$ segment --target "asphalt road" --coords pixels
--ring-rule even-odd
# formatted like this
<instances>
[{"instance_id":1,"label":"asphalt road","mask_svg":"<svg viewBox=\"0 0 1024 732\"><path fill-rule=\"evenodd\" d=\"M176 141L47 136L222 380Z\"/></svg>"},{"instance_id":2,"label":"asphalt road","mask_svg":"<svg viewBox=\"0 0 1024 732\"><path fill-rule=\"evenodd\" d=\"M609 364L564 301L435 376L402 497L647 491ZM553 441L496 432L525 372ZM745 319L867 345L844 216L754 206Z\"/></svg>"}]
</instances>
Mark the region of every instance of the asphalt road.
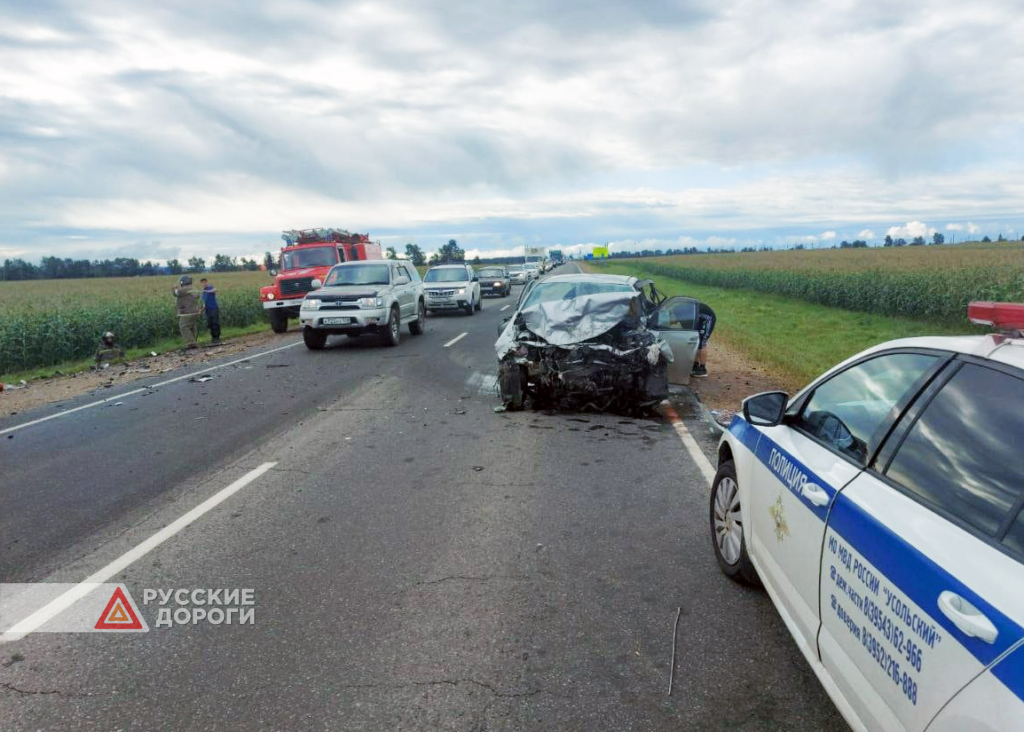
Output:
<instances>
[{"instance_id":1,"label":"asphalt road","mask_svg":"<svg viewBox=\"0 0 1024 732\"><path fill-rule=\"evenodd\" d=\"M379 349L372 339L333 339L322 353L295 346L220 368L205 367L210 381L181 380L0 435L0 577L5 582L79 582L264 462L276 466L117 574L139 605L145 589L254 588L255 624L159 626L156 604L140 607L151 629L145 634L34 634L0 646L0 730L76 729L611 730L846 730L765 594L731 583L717 570L707 534L707 484L671 426L661 421L590 415L495 412L493 343L506 300L486 300L482 314L433 316L423 337L404 334L397 349ZM681 607L674 692L667 696L673 623ZM0 431L60 412L52 407L0 421ZM106 392L63 404L63 410L115 395Z\"/></svg>"}]
</instances>

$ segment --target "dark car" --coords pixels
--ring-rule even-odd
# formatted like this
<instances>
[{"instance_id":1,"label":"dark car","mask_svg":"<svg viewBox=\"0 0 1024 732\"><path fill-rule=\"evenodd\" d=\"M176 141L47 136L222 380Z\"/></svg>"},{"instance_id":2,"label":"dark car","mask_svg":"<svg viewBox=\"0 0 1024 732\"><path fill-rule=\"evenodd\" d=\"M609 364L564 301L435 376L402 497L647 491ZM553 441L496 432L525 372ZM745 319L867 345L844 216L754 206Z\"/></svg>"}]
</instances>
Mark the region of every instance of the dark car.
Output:
<instances>
[{"instance_id":1,"label":"dark car","mask_svg":"<svg viewBox=\"0 0 1024 732\"><path fill-rule=\"evenodd\" d=\"M511 294L512 284L509 271L503 266L488 266L477 270L482 295L491 295L501 297L505 297Z\"/></svg>"}]
</instances>

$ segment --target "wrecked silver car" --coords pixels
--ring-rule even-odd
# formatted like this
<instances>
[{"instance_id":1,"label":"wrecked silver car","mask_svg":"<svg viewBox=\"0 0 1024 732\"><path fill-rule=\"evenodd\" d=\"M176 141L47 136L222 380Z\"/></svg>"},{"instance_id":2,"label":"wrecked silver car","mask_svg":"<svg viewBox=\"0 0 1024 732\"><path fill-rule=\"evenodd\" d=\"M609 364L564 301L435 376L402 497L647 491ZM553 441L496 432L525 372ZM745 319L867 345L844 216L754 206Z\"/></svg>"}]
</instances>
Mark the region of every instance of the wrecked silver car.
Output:
<instances>
[{"instance_id":1,"label":"wrecked silver car","mask_svg":"<svg viewBox=\"0 0 1024 732\"><path fill-rule=\"evenodd\" d=\"M680 297L665 299L648 280L616 275L572 274L548 277L532 286L521 301L514 315L506 321L495 346L499 364L499 388L506 409L520 409L528 404L534 408L643 414L658 404L668 395L669 383L687 383L698 343L696 328L697 300Z\"/></svg>"}]
</instances>

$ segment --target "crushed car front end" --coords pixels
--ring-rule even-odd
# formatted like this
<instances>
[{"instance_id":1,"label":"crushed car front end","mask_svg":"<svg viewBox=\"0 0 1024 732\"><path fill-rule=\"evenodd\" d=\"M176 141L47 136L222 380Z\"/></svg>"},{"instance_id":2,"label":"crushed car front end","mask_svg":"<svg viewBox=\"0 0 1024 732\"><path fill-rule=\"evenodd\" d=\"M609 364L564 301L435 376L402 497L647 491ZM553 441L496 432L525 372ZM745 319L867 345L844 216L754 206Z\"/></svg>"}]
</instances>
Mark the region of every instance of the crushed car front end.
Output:
<instances>
[{"instance_id":1,"label":"crushed car front end","mask_svg":"<svg viewBox=\"0 0 1024 732\"><path fill-rule=\"evenodd\" d=\"M645 324L649 306L642 293L635 291L603 293L537 304L519 311L503 330L496 345L499 362L499 386L506 409L519 409L528 404L537 409L607 412L636 415L648 412L666 398L668 391L667 365L672 359L671 349Z\"/></svg>"}]
</instances>

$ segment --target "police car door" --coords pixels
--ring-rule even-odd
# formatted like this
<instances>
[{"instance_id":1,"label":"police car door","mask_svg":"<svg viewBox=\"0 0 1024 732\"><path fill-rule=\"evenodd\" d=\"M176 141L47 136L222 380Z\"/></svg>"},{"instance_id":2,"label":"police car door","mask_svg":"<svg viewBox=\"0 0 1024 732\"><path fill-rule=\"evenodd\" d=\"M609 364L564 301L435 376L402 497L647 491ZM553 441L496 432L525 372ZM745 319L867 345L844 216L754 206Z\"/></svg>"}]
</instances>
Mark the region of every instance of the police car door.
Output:
<instances>
[{"instance_id":1,"label":"police car door","mask_svg":"<svg viewBox=\"0 0 1024 732\"><path fill-rule=\"evenodd\" d=\"M696 329L696 321L699 303L694 299L686 297L673 297L666 300L659 305L652 319L651 329L667 343L673 352L673 361L668 366L668 379L671 384L688 384L699 343L699 334Z\"/></svg>"},{"instance_id":2,"label":"police car door","mask_svg":"<svg viewBox=\"0 0 1024 732\"><path fill-rule=\"evenodd\" d=\"M781 426L759 428L763 434L757 444L750 514L744 516L752 534L752 552L769 589L774 591L777 606L789 623L798 641L814 655L819 623L819 574L826 516L833 497L863 469L872 442L891 422L893 408L939 360L935 355L890 353L872 355L830 374L804 392L790 407Z\"/></svg>"},{"instance_id":3,"label":"police car door","mask_svg":"<svg viewBox=\"0 0 1024 732\"><path fill-rule=\"evenodd\" d=\"M911 406L868 469L840 493L830 513L822 561L820 654L823 664L869 729L922 730L955 694L1024 638L1024 530L1020 515L1024 494L1021 442L1024 435L1024 373L966 357L957 357ZM988 700L975 708L960 707L950 730L1024 730L1024 665L1017 663L978 677L972 698ZM1011 726L992 726L999 710L994 705L1018 710Z\"/></svg>"}]
</instances>

